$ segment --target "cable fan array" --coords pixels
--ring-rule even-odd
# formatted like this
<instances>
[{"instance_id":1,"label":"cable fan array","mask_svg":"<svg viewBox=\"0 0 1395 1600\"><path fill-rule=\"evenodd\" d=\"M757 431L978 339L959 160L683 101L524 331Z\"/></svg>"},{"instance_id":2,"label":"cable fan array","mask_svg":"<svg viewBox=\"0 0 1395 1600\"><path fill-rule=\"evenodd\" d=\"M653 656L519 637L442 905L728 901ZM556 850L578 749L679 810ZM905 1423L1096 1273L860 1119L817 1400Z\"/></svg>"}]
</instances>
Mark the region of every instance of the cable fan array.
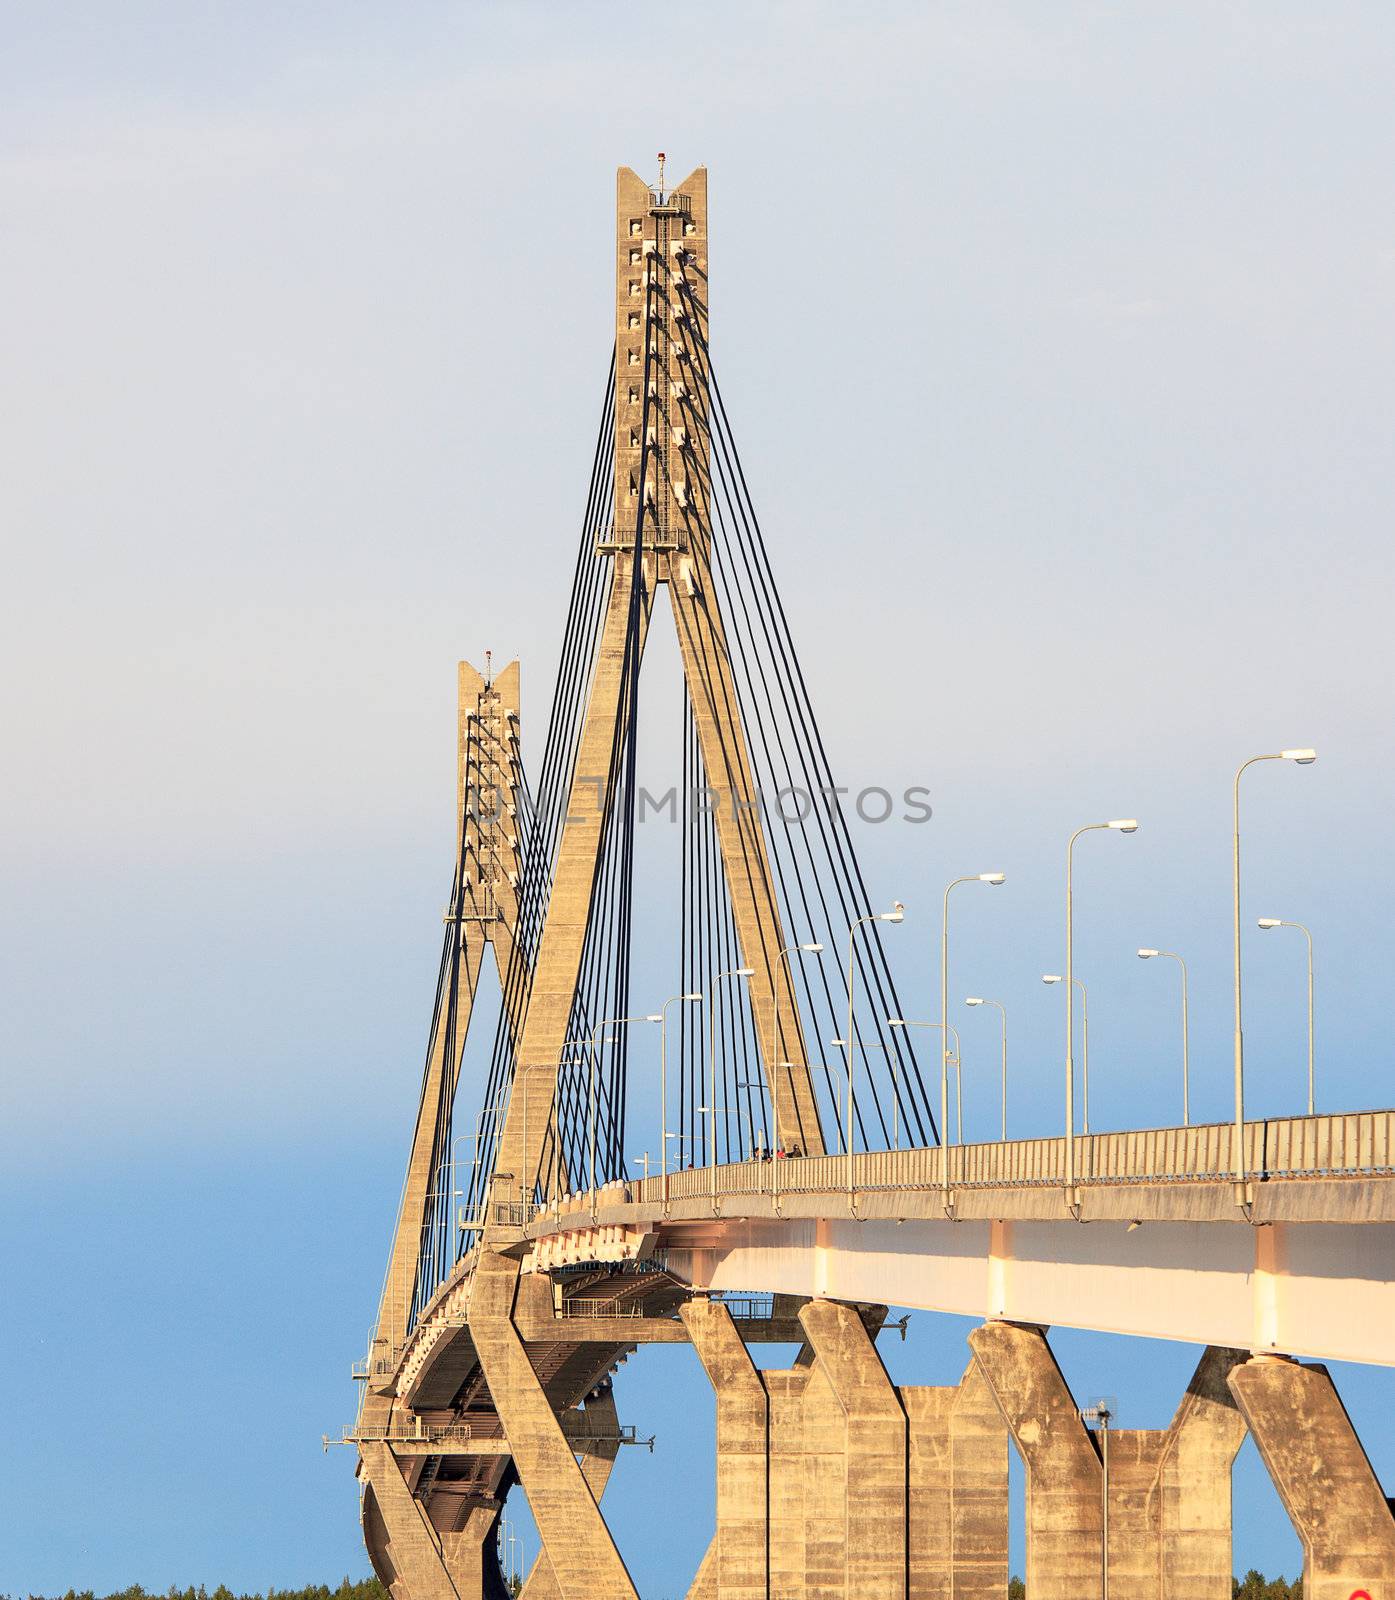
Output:
<instances>
[{"instance_id":1,"label":"cable fan array","mask_svg":"<svg viewBox=\"0 0 1395 1600\"><path fill-rule=\"evenodd\" d=\"M468 1132L452 1132L459 1113L455 1093L463 1040L457 1040L457 982L460 939L448 928L432 1028L444 1028L455 1071L443 1084L433 1148L432 1183L422 1230L412 1316L413 1322L476 1233L496 1155L513 1071L513 1018L523 1020L574 771L599 634L613 579L613 564L596 558L596 545L608 518L613 489L614 361L612 356L595 447L585 515L579 540L560 660L555 681L542 765L536 787L524 790L519 820L520 874L517 896L518 914L481 1106ZM463 835L454 886L458 896L466 869ZM468 1165L463 1171L455 1151L462 1140L473 1148ZM462 1202L459 1227L453 1214L456 1200Z\"/></svg>"},{"instance_id":2,"label":"cable fan array","mask_svg":"<svg viewBox=\"0 0 1395 1600\"><path fill-rule=\"evenodd\" d=\"M888 1026L901 1007L875 922L850 941L855 995L851 1051L846 1047L849 927L871 907L706 344L693 326L687 376L700 386L691 413L711 439L706 526L691 526L692 497L679 496L703 581L713 584L723 618L739 715L759 800L773 902L787 948L766 956L788 964L824 1148L838 1151L938 1142L929 1097L906 1031ZM612 357L539 780L524 808L517 926L480 1110L472 1132L452 1139L460 1051L455 1016L460 941L449 928L436 1004L453 1068L438 1108L431 1195L421 1241L413 1318L478 1234L514 1072L514 1026L521 1028L553 882L594 672L598 638L617 575L618 560L602 554L614 488L615 361ZM628 1031L603 1025L630 1012L640 661L651 602L644 552L661 532L654 506L642 494L637 512L620 699L588 925L554 1103L538 1167L521 1185L528 1200L625 1177ZM704 1007L679 1007L669 1119L675 1166L808 1151L810 1135L774 1127L752 1005L763 999L738 980L715 992L713 978L743 966L691 700L685 686L677 992L706 995ZM644 392L651 395L669 357L666 343L651 341ZM457 1173L453 1150L462 1138L474 1144L468 1172ZM642 438L653 437L647 398ZM459 1226L452 1214L455 1199L465 1199Z\"/></svg>"},{"instance_id":3,"label":"cable fan array","mask_svg":"<svg viewBox=\"0 0 1395 1600\"><path fill-rule=\"evenodd\" d=\"M704 359L711 438L711 568L721 605L748 751L762 805L765 835L788 959L827 1150L846 1151L849 1123L846 1059L847 1002L846 961L851 923L872 909L779 595L718 384ZM753 997L743 987L710 999L701 1019L685 1013L681 1022L678 1140L682 1165L726 1160L744 1159L777 1147L805 1152L808 1144L796 1130L772 1127L752 1009ZM938 1140L926 1087L905 1030L890 1028L888 1019L901 1016L900 1003L875 923L852 942L854 973L852 1139L854 1148L920 1145ZM735 939L690 705L685 705L684 930L681 983L686 992L705 992L714 974L743 965ZM717 1033L716 1072L707 1030Z\"/></svg>"}]
</instances>

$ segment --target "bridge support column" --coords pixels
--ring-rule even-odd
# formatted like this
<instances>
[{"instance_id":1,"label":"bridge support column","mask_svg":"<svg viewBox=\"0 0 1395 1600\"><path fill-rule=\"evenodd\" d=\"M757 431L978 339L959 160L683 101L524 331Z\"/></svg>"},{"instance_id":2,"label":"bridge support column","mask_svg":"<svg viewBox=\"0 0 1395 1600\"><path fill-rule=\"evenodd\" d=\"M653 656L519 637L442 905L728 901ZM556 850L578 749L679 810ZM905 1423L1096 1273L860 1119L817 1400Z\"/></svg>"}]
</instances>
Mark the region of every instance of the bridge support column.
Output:
<instances>
[{"instance_id":1,"label":"bridge support column","mask_svg":"<svg viewBox=\"0 0 1395 1600\"><path fill-rule=\"evenodd\" d=\"M1026 1469L1027 1551L1025 1581L1032 1600L1097 1600L1101 1592L1100 1548L1101 1534L1100 1461L1041 1329L991 1322L968 1335L974 1357L989 1386Z\"/></svg>"},{"instance_id":2,"label":"bridge support column","mask_svg":"<svg viewBox=\"0 0 1395 1600\"><path fill-rule=\"evenodd\" d=\"M1001 1600L1008 1582L1008 1434L991 1392L976 1364L972 1362L957 1387L903 1387L898 1392L907 1417L908 1463L907 1589L909 1600Z\"/></svg>"},{"instance_id":3,"label":"bridge support column","mask_svg":"<svg viewBox=\"0 0 1395 1600\"><path fill-rule=\"evenodd\" d=\"M680 1315L716 1395L716 1512L715 1555L704 1578L707 1593L721 1600L765 1600L767 1577L767 1476L768 1434L766 1390L727 1308L721 1302L696 1298L683 1306Z\"/></svg>"},{"instance_id":4,"label":"bridge support column","mask_svg":"<svg viewBox=\"0 0 1395 1600\"><path fill-rule=\"evenodd\" d=\"M394 1600L506 1600L506 1588L496 1563L486 1549L502 1509L497 1501L479 1501L469 1507L463 1530L439 1533L407 1485L398 1462L387 1443L365 1442L361 1447L362 1459L375 1506L388 1540L387 1554L393 1569L390 1587Z\"/></svg>"},{"instance_id":5,"label":"bridge support column","mask_svg":"<svg viewBox=\"0 0 1395 1600\"><path fill-rule=\"evenodd\" d=\"M554 1552L565 1552L565 1560L554 1562L552 1570L563 1600L637 1600L635 1589L585 1478L511 1319L519 1269L515 1261L485 1248L478 1257L468 1317L471 1337L544 1546Z\"/></svg>"},{"instance_id":6,"label":"bridge support column","mask_svg":"<svg viewBox=\"0 0 1395 1600\"><path fill-rule=\"evenodd\" d=\"M804 1396L806 1581L807 1600L901 1600L906 1591L907 1434L905 1413L861 1317L852 1306L821 1299L804 1305L799 1318L816 1359Z\"/></svg>"},{"instance_id":7,"label":"bridge support column","mask_svg":"<svg viewBox=\"0 0 1395 1600\"><path fill-rule=\"evenodd\" d=\"M593 1425L596 1438L587 1441L582 1451L581 1472L594 1500L599 1504L618 1452L619 1425L613 1390L608 1387L585 1403L584 1413L588 1426ZM545 1546L540 1551L519 1593L518 1600L561 1600L561 1589Z\"/></svg>"},{"instance_id":8,"label":"bridge support column","mask_svg":"<svg viewBox=\"0 0 1395 1600\"><path fill-rule=\"evenodd\" d=\"M804 1600L806 1593L805 1546L805 1464L803 1410L804 1392L811 1373L807 1368L757 1372L765 1396L766 1414L765 1455L760 1463L766 1511L764 1535L765 1568L762 1593L770 1600ZM716 1600L723 1497L721 1407L719 1402L718 1429L718 1527L688 1592L687 1600Z\"/></svg>"},{"instance_id":9,"label":"bridge support column","mask_svg":"<svg viewBox=\"0 0 1395 1600\"><path fill-rule=\"evenodd\" d=\"M1110 1430L1108 1567L1111 1582L1126 1585L1131 1600L1227 1600L1231 1584L1230 1537L1231 1469L1245 1426L1229 1401L1225 1375L1245 1358L1239 1350L1207 1349L1168 1430ZM1034 1600L1091 1600L1103 1591L1104 1480L1099 1437L1086 1429L1041 1328L990 1322L970 1334L970 1343L1027 1470L1027 1587Z\"/></svg>"},{"instance_id":10,"label":"bridge support column","mask_svg":"<svg viewBox=\"0 0 1395 1600\"><path fill-rule=\"evenodd\" d=\"M1347 1600L1355 1591L1364 1590L1375 1600L1395 1598L1395 1519L1326 1368L1262 1354L1232 1370L1228 1383L1304 1547L1303 1600Z\"/></svg>"},{"instance_id":11,"label":"bridge support column","mask_svg":"<svg viewBox=\"0 0 1395 1600\"><path fill-rule=\"evenodd\" d=\"M1206 1348L1165 1437L1157 1484L1160 1530L1160 1600L1229 1600L1232 1584L1232 1468L1247 1431L1244 1418L1235 1405L1226 1379L1245 1358L1244 1351L1222 1347Z\"/></svg>"},{"instance_id":12,"label":"bridge support column","mask_svg":"<svg viewBox=\"0 0 1395 1600\"><path fill-rule=\"evenodd\" d=\"M761 1373L767 1395L769 1452L768 1513L769 1600L806 1600L805 1522L804 1399L812 1369L807 1366Z\"/></svg>"},{"instance_id":13,"label":"bridge support column","mask_svg":"<svg viewBox=\"0 0 1395 1600\"><path fill-rule=\"evenodd\" d=\"M446 1566L458 1595L464 1600L480 1595L485 1600L508 1600L508 1590L491 1545L496 1531L501 1509L499 1502L481 1502L470 1507L463 1530L441 1534L442 1548Z\"/></svg>"}]
</instances>

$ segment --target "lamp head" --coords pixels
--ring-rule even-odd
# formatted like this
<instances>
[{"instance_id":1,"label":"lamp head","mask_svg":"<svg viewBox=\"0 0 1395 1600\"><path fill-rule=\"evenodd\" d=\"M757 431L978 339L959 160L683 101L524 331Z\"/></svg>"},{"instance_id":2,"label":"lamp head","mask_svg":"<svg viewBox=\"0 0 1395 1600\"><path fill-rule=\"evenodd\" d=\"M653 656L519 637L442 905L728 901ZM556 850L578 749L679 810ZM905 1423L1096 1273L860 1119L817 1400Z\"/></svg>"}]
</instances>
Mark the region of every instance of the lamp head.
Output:
<instances>
[{"instance_id":1,"label":"lamp head","mask_svg":"<svg viewBox=\"0 0 1395 1600\"><path fill-rule=\"evenodd\" d=\"M906 1020L899 1017L887 1018L887 1025L893 1028L903 1028L907 1026Z\"/></svg>"},{"instance_id":2,"label":"lamp head","mask_svg":"<svg viewBox=\"0 0 1395 1600\"><path fill-rule=\"evenodd\" d=\"M818 942L810 942L802 944L799 948L803 951L809 953L822 953L826 947L822 943Z\"/></svg>"},{"instance_id":3,"label":"lamp head","mask_svg":"<svg viewBox=\"0 0 1395 1600\"><path fill-rule=\"evenodd\" d=\"M644 1021L652 1023L662 1023L664 1019L662 1014L649 1014L644 1017Z\"/></svg>"},{"instance_id":4,"label":"lamp head","mask_svg":"<svg viewBox=\"0 0 1395 1600\"><path fill-rule=\"evenodd\" d=\"M1117 819L1108 821L1106 826L1110 829L1129 834L1136 832L1139 825L1137 819Z\"/></svg>"},{"instance_id":5,"label":"lamp head","mask_svg":"<svg viewBox=\"0 0 1395 1600\"><path fill-rule=\"evenodd\" d=\"M1309 748L1301 749L1287 749L1280 752L1281 758L1292 761L1298 764L1312 764L1317 758L1316 750Z\"/></svg>"},{"instance_id":6,"label":"lamp head","mask_svg":"<svg viewBox=\"0 0 1395 1600\"><path fill-rule=\"evenodd\" d=\"M970 997L965 1000L966 1006L975 1007L983 1006L984 1000L980 997Z\"/></svg>"},{"instance_id":7,"label":"lamp head","mask_svg":"<svg viewBox=\"0 0 1395 1600\"><path fill-rule=\"evenodd\" d=\"M979 875L979 881L994 885L1002 885L1005 881L1005 874L1001 872L991 872Z\"/></svg>"},{"instance_id":8,"label":"lamp head","mask_svg":"<svg viewBox=\"0 0 1395 1600\"><path fill-rule=\"evenodd\" d=\"M894 901L892 911L880 914L879 919L892 923L899 923L903 920L904 910L904 904L898 901Z\"/></svg>"},{"instance_id":9,"label":"lamp head","mask_svg":"<svg viewBox=\"0 0 1395 1600\"><path fill-rule=\"evenodd\" d=\"M1282 925L1280 919L1266 918L1259 918L1257 924L1260 929L1271 929Z\"/></svg>"},{"instance_id":10,"label":"lamp head","mask_svg":"<svg viewBox=\"0 0 1395 1600\"><path fill-rule=\"evenodd\" d=\"M1156 957L1161 953L1157 949L1147 948L1139 948L1137 951L1137 956L1144 959Z\"/></svg>"},{"instance_id":11,"label":"lamp head","mask_svg":"<svg viewBox=\"0 0 1395 1600\"><path fill-rule=\"evenodd\" d=\"M748 978L754 975L755 971L754 967L742 967L744 968L734 970L732 976L744 978Z\"/></svg>"},{"instance_id":12,"label":"lamp head","mask_svg":"<svg viewBox=\"0 0 1395 1600\"><path fill-rule=\"evenodd\" d=\"M704 999L704 995L700 992L685 993L679 997L682 1002L699 1002Z\"/></svg>"},{"instance_id":13,"label":"lamp head","mask_svg":"<svg viewBox=\"0 0 1395 1600\"><path fill-rule=\"evenodd\" d=\"M1061 983L1063 980L1061 975L1055 974L1047 974L1042 976L1043 983L1050 985Z\"/></svg>"}]
</instances>

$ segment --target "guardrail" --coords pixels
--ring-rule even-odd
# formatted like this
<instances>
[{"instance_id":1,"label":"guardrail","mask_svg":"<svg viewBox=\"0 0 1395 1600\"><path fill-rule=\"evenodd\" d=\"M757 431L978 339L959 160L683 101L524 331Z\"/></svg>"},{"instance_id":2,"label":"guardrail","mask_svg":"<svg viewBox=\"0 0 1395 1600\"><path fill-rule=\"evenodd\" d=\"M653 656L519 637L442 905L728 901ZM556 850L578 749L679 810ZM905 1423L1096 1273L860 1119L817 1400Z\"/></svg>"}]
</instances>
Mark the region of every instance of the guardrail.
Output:
<instances>
[{"instance_id":1,"label":"guardrail","mask_svg":"<svg viewBox=\"0 0 1395 1600\"><path fill-rule=\"evenodd\" d=\"M644 1315L642 1308L634 1303L618 1305L612 1300L603 1298L575 1297L562 1299L558 1315L564 1318L614 1318L637 1319Z\"/></svg>"},{"instance_id":2,"label":"guardrail","mask_svg":"<svg viewBox=\"0 0 1395 1600\"><path fill-rule=\"evenodd\" d=\"M1245 1168L1250 1179L1323 1178L1395 1172L1395 1110L1261 1120L1245 1124ZM948 1161L950 1186L957 1189L1065 1185L1066 1140L1060 1137L858 1153L852 1157L852 1184L857 1190L935 1188L945 1183L942 1161ZM1173 1128L1079 1135L1075 1139L1076 1186L1227 1181L1234 1174L1234 1124L1219 1123ZM848 1157L838 1155L755 1159L719 1167L718 1191L724 1194L821 1192L849 1187ZM712 1169L700 1166L624 1185L629 1200L644 1203L701 1196L712 1191ZM568 1203L584 1202L585 1196L571 1196Z\"/></svg>"},{"instance_id":3,"label":"guardrail","mask_svg":"<svg viewBox=\"0 0 1395 1600\"><path fill-rule=\"evenodd\" d=\"M398 1356L395 1352L391 1355L366 1358L355 1361L351 1368L351 1376L354 1381L365 1381L375 1377L389 1377L396 1371Z\"/></svg>"},{"instance_id":4,"label":"guardrail","mask_svg":"<svg viewBox=\"0 0 1395 1600\"><path fill-rule=\"evenodd\" d=\"M748 1294L746 1295L727 1295L713 1296L720 1299L734 1321L773 1321L773 1294Z\"/></svg>"},{"instance_id":5,"label":"guardrail","mask_svg":"<svg viewBox=\"0 0 1395 1600\"><path fill-rule=\"evenodd\" d=\"M502 1431L482 1431L467 1423L425 1424L416 1418L413 1428L389 1427L363 1430L357 1427L344 1427L339 1438L321 1437L324 1450L332 1446L355 1446L365 1443L416 1445L466 1441L477 1438L502 1438Z\"/></svg>"}]
</instances>

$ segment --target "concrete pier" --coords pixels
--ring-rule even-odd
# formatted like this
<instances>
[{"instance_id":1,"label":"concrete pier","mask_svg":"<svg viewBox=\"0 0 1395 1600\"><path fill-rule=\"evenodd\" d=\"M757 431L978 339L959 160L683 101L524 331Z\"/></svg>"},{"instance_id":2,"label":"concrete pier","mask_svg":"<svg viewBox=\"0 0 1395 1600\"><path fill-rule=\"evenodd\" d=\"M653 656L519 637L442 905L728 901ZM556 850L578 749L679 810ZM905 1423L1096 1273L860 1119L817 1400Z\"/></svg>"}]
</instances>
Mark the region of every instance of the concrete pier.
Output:
<instances>
[{"instance_id":1,"label":"concrete pier","mask_svg":"<svg viewBox=\"0 0 1395 1600\"><path fill-rule=\"evenodd\" d=\"M1326 1368L1262 1354L1231 1370L1228 1384L1304 1547L1303 1600L1346 1600L1362 1589L1374 1600L1395 1598L1395 1518Z\"/></svg>"},{"instance_id":2,"label":"concrete pier","mask_svg":"<svg viewBox=\"0 0 1395 1600\"><path fill-rule=\"evenodd\" d=\"M498 1500L478 1500L463 1511L463 1526L456 1531L438 1532L408 1486L400 1465L387 1443L364 1443L361 1447L363 1465L387 1540L387 1554L392 1570L387 1579L394 1600L506 1600L505 1586L490 1544L502 1509Z\"/></svg>"},{"instance_id":3,"label":"concrete pier","mask_svg":"<svg viewBox=\"0 0 1395 1600\"><path fill-rule=\"evenodd\" d=\"M1226 1388L1226 1375L1246 1358L1239 1350L1207 1349L1168 1429L1108 1431L1108 1479L1104 1469L1102 1436L1087 1429L1041 1329L994 1321L970 1334L970 1345L1027 1469L1027 1590L1034 1600L1093 1600L1108 1587L1135 1600L1228 1600L1231 1590L1231 1469L1246 1428Z\"/></svg>"}]
</instances>

